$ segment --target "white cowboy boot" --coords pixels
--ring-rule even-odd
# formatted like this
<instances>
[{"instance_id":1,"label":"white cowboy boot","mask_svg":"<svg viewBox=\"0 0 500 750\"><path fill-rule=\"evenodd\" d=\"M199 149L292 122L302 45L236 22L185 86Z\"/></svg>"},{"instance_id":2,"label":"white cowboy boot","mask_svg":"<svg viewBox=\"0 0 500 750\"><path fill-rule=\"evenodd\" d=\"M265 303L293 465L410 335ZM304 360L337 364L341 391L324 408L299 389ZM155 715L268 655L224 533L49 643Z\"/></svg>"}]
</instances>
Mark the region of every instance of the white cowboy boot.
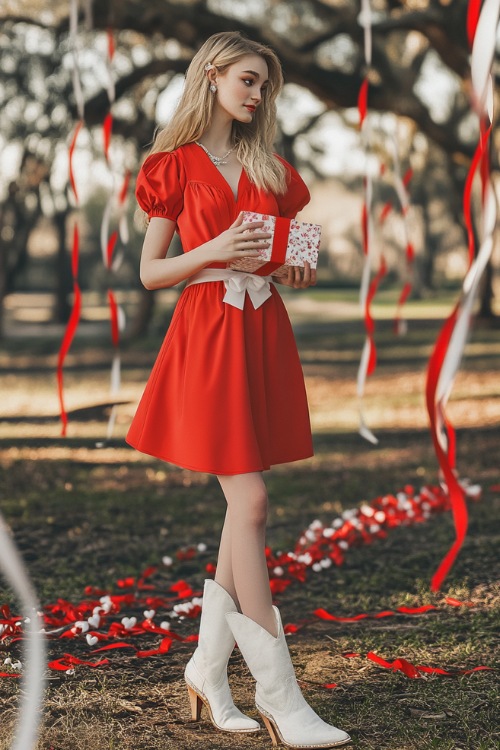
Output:
<instances>
[{"instance_id":1,"label":"white cowboy boot","mask_svg":"<svg viewBox=\"0 0 500 750\"><path fill-rule=\"evenodd\" d=\"M297 683L282 626L279 610L273 606L278 627L278 634L276 638L250 618L238 612L229 613L226 618L243 656L257 684L255 697L256 705L270 734L273 745L277 745L279 740L290 748L331 748L350 742L350 736L345 732L323 721L306 702Z\"/></svg>"},{"instance_id":2,"label":"white cowboy boot","mask_svg":"<svg viewBox=\"0 0 500 750\"><path fill-rule=\"evenodd\" d=\"M227 663L235 645L234 638L225 619L226 613L238 611L232 598L225 589L212 579L206 579L204 589L198 646L185 669L184 676L187 684L193 720L199 720L201 712L202 704L206 705L211 721L217 729L233 732L254 732L261 729L259 723L243 714L235 705L232 699L227 676Z\"/></svg>"}]
</instances>

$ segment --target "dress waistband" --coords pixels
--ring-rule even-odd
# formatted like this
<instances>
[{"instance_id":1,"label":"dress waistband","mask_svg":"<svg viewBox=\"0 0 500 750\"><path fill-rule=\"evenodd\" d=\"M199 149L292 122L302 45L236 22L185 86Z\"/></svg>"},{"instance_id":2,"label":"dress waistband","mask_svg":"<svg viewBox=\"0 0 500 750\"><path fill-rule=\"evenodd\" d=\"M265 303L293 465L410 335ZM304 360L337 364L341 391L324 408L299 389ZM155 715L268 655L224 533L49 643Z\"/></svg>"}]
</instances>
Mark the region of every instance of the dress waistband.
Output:
<instances>
[{"instance_id":1,"label":"dress waistband","mask_svg":"<svg viewBox=\"0 0 500 750\"><path fill-rule=\"evenodd\" d=\"M259 307L272 295L270 287L272 280L272 276L260 276L250 273L242 272L229 269L211 269L205 268L187 279L186 287L195 284L213 281L224 281L226 291L223 301L243 311L246 292L248 294L255 309Z\"/></svg>"}]
</instances>

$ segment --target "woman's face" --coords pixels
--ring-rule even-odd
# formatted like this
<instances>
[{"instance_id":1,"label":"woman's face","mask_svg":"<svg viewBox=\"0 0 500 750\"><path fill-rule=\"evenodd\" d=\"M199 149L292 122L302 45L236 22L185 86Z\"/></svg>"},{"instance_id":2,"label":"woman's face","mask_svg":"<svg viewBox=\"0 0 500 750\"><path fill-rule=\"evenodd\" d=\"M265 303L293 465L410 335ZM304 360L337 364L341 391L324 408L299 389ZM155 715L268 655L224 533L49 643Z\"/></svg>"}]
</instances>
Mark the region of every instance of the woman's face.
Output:
<instances>
[{"instance_id":1,"label":"woman's face","mask_svg":"<svg viewBox=\"0 0 500 750\"><path fill-rule=\"evenodd\" d=\"M216 73L213 78L217 86L216 103L230 118L243 123L250 123L253 119L256 108L261 105L262 96L268 82L268 66L264 59L257 55L247 55L229 67L222 73Z\"/></svg>"}]
</instances>

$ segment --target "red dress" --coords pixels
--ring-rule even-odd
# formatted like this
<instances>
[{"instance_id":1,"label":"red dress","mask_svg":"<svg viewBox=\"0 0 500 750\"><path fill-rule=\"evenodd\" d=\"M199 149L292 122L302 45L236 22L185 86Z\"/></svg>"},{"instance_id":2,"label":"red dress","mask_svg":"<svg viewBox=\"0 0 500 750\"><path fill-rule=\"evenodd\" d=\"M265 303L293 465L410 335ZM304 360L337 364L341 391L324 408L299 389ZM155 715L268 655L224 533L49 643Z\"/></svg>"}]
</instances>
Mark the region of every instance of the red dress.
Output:
<instances>
[{"instance_id":1,"label":"red dress","mask_svg":"<svg viewBox=\"0 0 500 750\"><path fill-rule=\"evenodd\" d=\"M140 451L188 469L222 475L232 475L269 469L271 465L298 460L314 455L303 374L289 318L279 292L271 283L272 296L255 310L247 293L243 311L223 301L225 289L223 280L191 285L184 289L126 438L127 442ZM289 176L288 192L282 196L259 190L241 170L236 201L228 183L203 150L191 142L171 152L156 153L146 159L138 176L136 194L139 204L150 216L175 220L185 253L227 230L242 209L292 218L310 200L309 191L295 169L282 159ZM226 268L224 263L214 263L208 268Z\"/></svg>"}]
</instances>

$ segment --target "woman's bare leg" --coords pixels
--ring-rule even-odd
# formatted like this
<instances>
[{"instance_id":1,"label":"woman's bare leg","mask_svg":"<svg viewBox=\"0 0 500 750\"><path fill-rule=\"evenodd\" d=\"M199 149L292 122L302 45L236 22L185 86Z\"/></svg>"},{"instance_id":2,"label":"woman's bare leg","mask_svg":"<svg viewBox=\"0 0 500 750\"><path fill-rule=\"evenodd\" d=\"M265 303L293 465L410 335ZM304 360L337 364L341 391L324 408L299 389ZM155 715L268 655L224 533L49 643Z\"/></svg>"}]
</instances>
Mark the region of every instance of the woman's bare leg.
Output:
<instances>
[{"instance_id":1,"label":"woman's bare leg","mask_svg":"<svg viewBox=\"0 0 500 750\"><path fill-rule=\"evenodd\" d=\"M224 527L221 542L223 567L220 574L220 580L216 575L216 581L231 593L231 579L228 573L227 537L230 537L233 588L243 614L255 621L273 635L277 637L277 627L272 602L265 551L265 537L268 507L267 493L261 472L229 476L217 476L227 501L229 525Z\"/></svg>"},{"instance_id":2,"label":"woman's bare leg","mask_svg":"<svg viewBox=\"0 0 500 750\"><path fill-rule=\"evenodd\" d=\"M221 539L219 548L215 578L215 581L226 590L233 599L236 605L240 609L233 576L232 565L231 530L230 525L229 509L227 508L224 523L221 535Z\"/></svg>"}]
</instances>

